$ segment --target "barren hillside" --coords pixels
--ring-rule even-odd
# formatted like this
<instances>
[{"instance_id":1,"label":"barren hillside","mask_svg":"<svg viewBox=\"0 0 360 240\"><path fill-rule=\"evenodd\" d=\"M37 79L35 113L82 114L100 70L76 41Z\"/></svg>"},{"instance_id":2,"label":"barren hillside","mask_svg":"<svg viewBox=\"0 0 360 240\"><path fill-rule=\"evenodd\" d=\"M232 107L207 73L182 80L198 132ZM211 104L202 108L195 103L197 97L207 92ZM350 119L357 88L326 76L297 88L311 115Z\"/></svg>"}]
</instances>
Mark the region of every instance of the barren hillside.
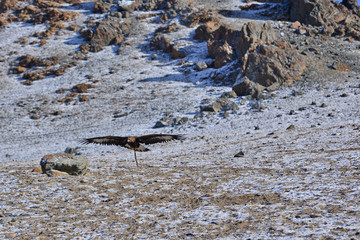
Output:
<instances>
[{"instance_id":1,"label":"barren hillside","mask_svg":"<svg viewBox=\"0 0 360 240\"><path fill-rule=\"evenodd\" d=\"M16 1L0 0L0 160L3 167L0 171L0 238L9 239L307 239L356 239L360 234L359 184L360 132L360 84L358 7L322 0L316 1L308 15L294 14L297 5L292 1L134 1ZM134 136L153 133L183 134L186 140L150 145L151 152L138 152L139 168L135 164L132 150L114 146L80 145L80 139L107 135ZM39 164L43 155L62 153L66 151L90 160L88 172L82 176L65 175L49 177L40 173ZM308 0L296 1L308 5Z\"/></svg>"}]
</instances>

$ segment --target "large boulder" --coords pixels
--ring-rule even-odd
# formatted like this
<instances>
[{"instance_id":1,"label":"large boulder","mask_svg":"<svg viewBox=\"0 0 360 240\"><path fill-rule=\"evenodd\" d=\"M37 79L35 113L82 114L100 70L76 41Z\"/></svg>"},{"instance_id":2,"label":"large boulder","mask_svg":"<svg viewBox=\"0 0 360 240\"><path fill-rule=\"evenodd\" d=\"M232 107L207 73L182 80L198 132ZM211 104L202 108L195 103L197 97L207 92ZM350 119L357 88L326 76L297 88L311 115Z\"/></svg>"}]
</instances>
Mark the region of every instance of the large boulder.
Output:
<instances>
[{"instance_id":1,"label":"large boulder","mask_svg":"<svg viewBox=\"0 0 360 240\"><path fill-rule=\"evenodd\" d=\"M247 79L235 85L233 89L238 95L254 94L259 95L258 92L265 88L270 91L274 90L284 84L286 85L290 85L296 80L300 78L306 66L303 62L299 53L295 50L285 41L278 40L274 30L268 22L264 23L249 22L243 26L238 43L238 50L242 71L239 77L241 79Z\"/></svg>"},{"instance_id":2,"label":"large boulder","mask_svg":"<svg viewBox=\"0 0 360 240\"><path fill-rule=\"evenodd\" d=\"M44 173L52 177L54 169L56 171L65 172L71 175L82 175L86 173L89 165L89 160L85 158L80 156L76 156L71 154L62 153L60 154L52 154L46 155L41 159L40 163L43 174Z\"/></svg>"},{"instance_id":3,"label":"large boulder","mask_svg":"<svg viewBox=\"0 0 360 240\"><path fill-rule=\"evenodd\" d=\"M17 5L18 4L17 0L0 0L0 14L3 13L7 12L6 11L14 9Z\"/></svg>"},{"instance_id":4,"label":"large boulder","mask_svg":"<svg viewBox=\"0 0 360 240\"><path fill-rule=\"evenodd\" d=\"M124 22L119 21L119 18L111 17L102 21L98 23L94 30L89 29L85 34L85 38L90 40L90 50L94 52L98 52L102 50L103 47L111 45L120 43L130 33L131 29L131 21L122 21Z\"/></svg>"},{"instance_id":5,"label":"large boulder","mask_svg":"<svg viewBox=\"0 0 360 240\"><path fill-rule=\"evenodd\" d=\"M290 21L299 21L305 24L309 24L315 26L321 26L330 23L335 22L339 22L345 19L346 15L329 0L290 0L291 5L290 10Z\"/></svg>"},{"instance_id":6,"label":"large boulder","mask_svg":"<svg viewBox=\"0 0 360 240\"><path fill-rule=\"evenodd\" d=\"M360 9L355 0L345 0L341 3L327 0L290 0L291 3L290 8L290 15L289 17L291 21L298 21L304 24L307 24L315 26L323 26L324 31L321 32L322 34L340 36L350 36L356 40L360 40ZM329 29L332 31L327 31Z\"/></svg>"},{"instance_id":7,"label":"large boulder","mask_svg":"<svg viewBox=\"0 0 360 240\"><path fill-rule=\"evenodd\" d=\"M161 50L165 52L166 53L170 53L173 59L183 58L186 56L186 52L180 47L172 43L162 34L156 34L154 38L150 41L150 46L156 49L157 50Z\"/></svg>"},{"instance_id":8,"label":"large boulder","mask_svg":"<svg viewBox=\"0 0 360 240\"><path fill-rule=\"evenodd\" d=\"M296 80L300 78L306 66L303 62L301 56L287 44L282 42L270 45L264 44L257 46L256 51L249 53L243 74L252 81L259 84L268 90L272 91L284 84L287 85L291 85Z\"/></svg>"},{"instance_id":9,"label":"large boulder","mask_svg":"<svg viewBox=\"0 0 360 240\"><path fill-rule=\"evenodd\" d=\"M231 45L232 46L236 46L237 43L240 36L240 31L235 30L229 26L223 24L217 28L213 33L213 39L218 41L220 40L225 41Z\"/></svg>"},{"instance_id":10,"label":"large boulder","mask_svg":"<svg viewBox=\"0 0 360 240\"><path fill-rule=\"evenodd\" d=\"M219 22L219 20L215 17L213 16L212 12L204 10L200 10L200 11L193 13L183 19L184 24L189 27L194 27L199 24L209 22Z\"/></svg>"},{"instance_id":11,"label":"large boulder","mask_svg":"<svg viewBox=\"0 0 360 240\"><path fill-rule=\"evenodd\" d=\"M212 38L212 36L213 32L219 28L219 24L220 23L211 21L209 22L208 22L199 26L195 31L194 39L201 41L206 41Z\"/></svg>"},{"instance_id":12,"label":"large boulder","mask_svg":"<svg viewBox=\"0 0 360 240\"><path fill-rule=\"evenodd\" d=\"M218 41L214 40L216 41L208 41L207 44L208 52L210 57L215 59L214 66L215 68L219 68L225 65L232 60L234 54L233 49L225 40L225 42L221 41Z\"/></svg>"},{"instance_id":13,"label":"large boulder","mask_svg":"<svg viewBox=\"0 0 360 240\"><path fill-rule=\"evenodd\" d=\"M248 79L246 76L242 77L243 76L239 75L232 89L237 96L241 96L250 95L255 98L259 98L259 97L264 89L265 89L265 87Z\"/></svg>"},{"instance_id":14,"label":"large boulder","mask_svg":"<svg viewBox=\"0 0 360 240\"><path fill-rule=\"evenodd\" d=\"M244 64L246 60L246 56L248 52L256 49L258 45L265 43L270 43L276 40L277 38L274 30L271 26L269 22L262 23L254 22L249 22L243 26L241 31L239 35L240 35L237 45L238 53L241 59L239 60Z\"/></svg>"},{"instance_id":15,"label":"large boulder","mask_svg":"<svg viewBox=\"0 0 360 240\"><path fill-rule=\"evenodd\" d=\"M113 4L113 1L111 0L97 0L94 5L94 7L93 12L96 13L107 13L111 8Z\"/></svg>"}]
</instances>

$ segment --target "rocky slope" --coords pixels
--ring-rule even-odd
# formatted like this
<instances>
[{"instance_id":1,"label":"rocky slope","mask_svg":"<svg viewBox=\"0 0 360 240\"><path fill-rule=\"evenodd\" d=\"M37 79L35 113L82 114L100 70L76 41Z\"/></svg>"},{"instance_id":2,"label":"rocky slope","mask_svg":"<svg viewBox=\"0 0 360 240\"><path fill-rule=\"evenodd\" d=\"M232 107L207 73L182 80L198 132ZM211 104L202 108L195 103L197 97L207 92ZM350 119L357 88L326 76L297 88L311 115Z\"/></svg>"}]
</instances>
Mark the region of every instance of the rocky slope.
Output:
<instances>
[{"instance_id":1,"label":"rocky slope","mask_svg":"<svg viewBox=\"0 0 360 240\"><path fill-rule=\"evenodd\" d=\"M221 1L142 1L113 3L105 0L95 2L65 1L0 1L0 160L3 167L0 171L0 238L33 239L72 239L157 238L175 239L186 238L220 239L224 238L331 239L356 239L359 235L358 183L359 179L360 135L359 106L360 83L358 7L355 1L346 1L342 4L328 1ZM151 151L138 154L140 167L136 168L132 151L109 146L81 146L79 139L104 135L139 135L151 133L178 133L186 135L185 141L158 144L151 147ZM62 175L49 177L36 168L44 155L63 152L67 148L67 152L80 154L91 162L88 172L83 176ZM309 9L305 12L299 11L305 6Z\"/></svg>"}]
</instances>

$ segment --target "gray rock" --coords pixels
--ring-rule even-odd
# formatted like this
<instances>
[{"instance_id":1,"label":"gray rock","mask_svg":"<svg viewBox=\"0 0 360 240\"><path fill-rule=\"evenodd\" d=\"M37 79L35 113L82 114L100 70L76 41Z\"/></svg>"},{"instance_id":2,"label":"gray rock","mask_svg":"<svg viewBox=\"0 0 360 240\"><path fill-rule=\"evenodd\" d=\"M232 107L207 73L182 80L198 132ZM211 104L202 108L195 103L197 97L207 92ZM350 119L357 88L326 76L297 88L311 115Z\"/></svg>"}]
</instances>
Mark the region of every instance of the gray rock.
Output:
<instances>
[{"instance_id":1,"label":"gray rock","mask_svg":"<svg viewBox=\"0 0 360 240\"><path fill-rule=\"evenodd\" d=\"M153 128L158 128L165 127L169 125L167 122L163 121L157 121L154 126Z\"/></svg>"},{"instance_id":2,"label":"gray rock","mask_svg":"<svg viewBox=\"0 0 360 240\"><path fill-rule=\"evenodd\" d=\"M255 49L259 45L265 43L270 43L276 40L277 38L276 34L274 30L271 26L269 22L262 23L258 22L250 22L246 24L245 24L242 29L240 33L240 37L237 46L238 44L238 51L239 55L242 59L242 62L245 62L245 57L246 53Z\"/></svg>"},{"instance_id":3,"label":"gray rock","mask_svg":"<svg viewBox=\"0 0 360 240\"><path fill-rule=\"evenodd\" d=\"M63 152L70 154L74 154L79 153L79 148L78 147L76 148L66 147L65 151Z\"/></svg>"},{"instance_id":4,"label":"gray rock","mask_svg":"<svg viewBox=\"0 0 360 240\"><path fill-rule=\"evenodd\" d=\"M189 119L188 117L182 117L177 123L177 125L182 125L186 123Z\"/></svg>"},{"instance_id":5,"label":"gray rock","mask_svg":"<svg viewBox=\"0 0 360 240\"><path fill-rule=\"evenodd\" d=\"M257 99L259 99L261 95L261 94L265 88L265 87L259 84L252 81L248 78L246 76L244 77L239 77L239 78L234 85L232 89L235 93L236 95L241 96L250 95Z\"/></svg>"},{"instance_id":6,"label":"gray rock","mask_svg":"<svg viewBox=\"0 0 360 240\"><path fill-rule=\"evenodd\" d=\"M207 70L207 64L205 62L199 61L201 62L197 62L196 66L196 70L201 71L205 70L206 68Z\"/></svg>"},{"instance_id":7,"label":"gray rock","mask_svg":"<svg viewBox=\"0 0 360 240\"><path fill-rule=\"evenodd\" d=\"M244 157L245 155L243 151L242 151L238 152L238 153L233 156L235 157Z\"/></svg>"},{"instance_id":8,"label":"gray rock","mask_svg":"<svg viewBox=\"0 0 360 240\"><path fill-rule=\"evenodd\" d=\"M46 155L42 158L40 162L41 168L43 172L50 176L52 176L52 171L55 170L68 173L68 174L73 175L84 175L87 171L89 164L89 160L81 156L75 156L70 154L64 153L60 153L62 154L52 154Z\"/></svg>"},{"instance_id":9,"label":"gray rock","mask_svg":"<svg viewBox=\"0 0 360 240\"><path fill-rule=\"evenodd\" d=\"M345 15L337 8L327 0L290 0L291 7L290 8L290 21L299 21L305 24L309 24L315 26L319 26L327 24L325 23L337 22L341 20L341 19L345 19Z\"/></svg>"},{"instance_id":10,"label":"gray rock","mask_svg":"<svg viewBox=\"0 0 360 240\"><path fill-rule=\"evenodd\" d=\"M214 102L213 104L202 106L200 106L200 109L203 113L203 111L210 112L216 112L220 111L222 107L220 103L218 102Z\"/></svg>"},{"instance_id":11,"label":"gray rock","mask_svg":"<svg viewBox=\"0 0 360 240\"><path fill-rule=\"evenodd\" d=\"M15 218L9 217L0 217L0 224L5 224L3 225L13 222L15 222Z\"/></svg>"},{"instance_id":12,"label":"gray rock","mask_svg":"<svg viewBox=\"0 0 360 240\"><path fill-rule=\"evenodd\" d=\"M221 98L234 98L238 97L238 96L234 90L228 92L226 92L221 95Z\"/></svg>"}]
</instances>

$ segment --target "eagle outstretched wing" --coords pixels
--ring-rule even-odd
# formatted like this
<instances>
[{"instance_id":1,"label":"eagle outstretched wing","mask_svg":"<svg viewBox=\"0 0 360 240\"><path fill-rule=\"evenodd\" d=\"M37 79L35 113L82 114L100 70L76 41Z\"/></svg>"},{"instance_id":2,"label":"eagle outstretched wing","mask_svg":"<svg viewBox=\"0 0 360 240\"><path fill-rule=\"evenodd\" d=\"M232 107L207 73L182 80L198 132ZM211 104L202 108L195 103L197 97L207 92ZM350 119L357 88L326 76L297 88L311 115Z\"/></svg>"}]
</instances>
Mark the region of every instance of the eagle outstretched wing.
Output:
<instances>
[{"instance_id":1,"label":"eagle outstretched wing","mask_svg":"<svg viewBox=\"0 0 360 240\"><path fill-rule=\"evenodd\" d=\"M146 135L137 137L137 138L140 143L149 144L153 144L161 142L165 142L173 140L181 140L185 138L181 135L177 135L159 134L149 134L151 135Z\"/></svg>"},{"instance_id":2,"label":"eagle outstretched wing","mask_svg":"<svg viewBox=\"0 0 360 240\"><path fill-rule=\"evenodd\" d=\"M96 143L94 144L110 145L125 146L127 142L127 137L109 136L105 136L103 137L99 137L84 139L80 142L82 143L85 144Z\"/></svg>"}]
</instances>

